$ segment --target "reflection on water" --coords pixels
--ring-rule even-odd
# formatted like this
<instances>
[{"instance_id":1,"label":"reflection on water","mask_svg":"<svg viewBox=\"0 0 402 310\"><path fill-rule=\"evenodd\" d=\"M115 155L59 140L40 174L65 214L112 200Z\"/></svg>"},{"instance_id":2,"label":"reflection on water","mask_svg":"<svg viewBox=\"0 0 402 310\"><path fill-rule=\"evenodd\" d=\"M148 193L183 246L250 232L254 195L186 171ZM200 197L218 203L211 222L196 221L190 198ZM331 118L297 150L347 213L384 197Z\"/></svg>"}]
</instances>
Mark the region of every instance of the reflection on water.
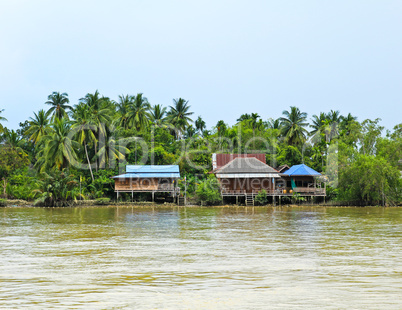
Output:
<instances>
[{"instance_id":1,"label":"reflection on water","mask_svg":"<svg viewBox=\"0 0 402 310\"><path fill-rule=\"evenodd\" d=\"M46 307L110 309L134 308L139 309L259 309L318 308L341 309L402 309L401 290L402 262L402 239L401 235L402 209L392 208L250 208L172 208L93 207L89 208L0 208L0 308L42 308Z\"/></svg>"}]
</instances>

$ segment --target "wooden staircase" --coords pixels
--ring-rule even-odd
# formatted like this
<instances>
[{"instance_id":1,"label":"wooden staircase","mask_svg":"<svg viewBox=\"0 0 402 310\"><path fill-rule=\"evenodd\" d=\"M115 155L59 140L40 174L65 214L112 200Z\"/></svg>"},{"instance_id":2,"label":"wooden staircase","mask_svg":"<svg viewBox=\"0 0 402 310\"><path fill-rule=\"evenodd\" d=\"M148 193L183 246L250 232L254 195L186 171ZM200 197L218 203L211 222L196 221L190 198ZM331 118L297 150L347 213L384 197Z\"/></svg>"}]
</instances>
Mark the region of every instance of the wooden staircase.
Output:
<instances>
[{"instance_id":1,"label":"wooden staircase","mask_svg":"<svg viewBox=\"0 0 402 310\"><path fill-rule=\"evenodd\" d=\"M178 196L177 202L178 206L184 206L185 204L185 198L180 196Z\"/></svg>"},{"instance_id":2,"label":"wooden staircase","mask_svg":"<svg viewBox=\"0 0 402 310\"><path fill-rule=\"evenodd\" d=\"M246 194L245 199L246 206L254 206L254 198L253 194Z\"/></svg>"}]
</instances>

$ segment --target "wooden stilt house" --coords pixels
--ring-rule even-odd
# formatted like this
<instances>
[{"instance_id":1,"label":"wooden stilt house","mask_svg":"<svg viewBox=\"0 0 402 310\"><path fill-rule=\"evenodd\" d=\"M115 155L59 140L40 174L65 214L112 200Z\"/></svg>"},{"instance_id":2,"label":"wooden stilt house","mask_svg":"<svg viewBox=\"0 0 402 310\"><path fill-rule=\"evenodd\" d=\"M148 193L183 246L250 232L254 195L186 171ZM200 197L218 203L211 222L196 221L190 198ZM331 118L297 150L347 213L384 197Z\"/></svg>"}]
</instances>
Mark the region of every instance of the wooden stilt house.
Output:
<instances>
[{"instance_id":1,"label":"wooden stilt house","mask_svg":"<svg viewBox=\"0 0 402 310\"><path fill-rule=\"evenodd\" d=\"M284 181L283 186L281 183L280 190L281 194L288 194L297 193L303 196L325 196L326 194L325 182L322 182L322 174L318 172L304 164L295 165L281 174L282 180Z\"/></svg>"},{"instance_id":2,"label":"wooden stilt house","mask_svg":"<svg viewBox=\"0 0 402 310\"><path fill-rule=\"evenodd\" d=\"M177 182L180 177L179 165L126 165L126 173L112 177L115 181L115 191L118 197L120 193L124 192L128 193L147 192L152 192L152 199L154 199L154 194L157 192L171 193L172 197L177 197L180 191L177 185Z\"/></svg>"},{"instance_id":3,"label":"wooden stilt house","mask_svg":"<svg viewBox=\"0 0 402 310\"><path fill-rule=\"evenodd\" d=\"M275 186L275 179L280 178L278 171L258 159L254 157L236 157L228 163L214 171L215 174L220 184L221 192L222 196L234 196L250 194L256 194L262 190L264 190L268 193L274 192Z\"/></svg>"}]
</instances>

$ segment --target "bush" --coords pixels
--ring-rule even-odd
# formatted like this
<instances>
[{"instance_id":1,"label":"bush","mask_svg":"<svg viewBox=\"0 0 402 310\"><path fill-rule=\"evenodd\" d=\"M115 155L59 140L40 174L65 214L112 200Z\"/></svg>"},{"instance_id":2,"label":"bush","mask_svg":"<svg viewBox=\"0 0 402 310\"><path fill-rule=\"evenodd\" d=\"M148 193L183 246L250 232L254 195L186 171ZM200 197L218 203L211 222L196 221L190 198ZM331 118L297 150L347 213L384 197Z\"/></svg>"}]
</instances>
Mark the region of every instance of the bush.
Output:
<instances>
[{"instance_id":1,"label":"bush","mask_svg":"<svg viewBox=\"0 0 402 310\"><path fill-rule=\"evenodd\" d=\"M198 199L200 202L204 202L208 205L212 205L216 204L221 203L221 196L219 190L219 185L217 180L214 175L211 175L208 179L198 184L196 192Z\"/></svg>"},{"instance_id":2,"label":"bush","mask_svg":"<svg viewBox=\"0 0 402 310\"><path fill-rule=\"evenodd\" d=\"M6 200L4 199L0 199L0 207L5 207L6 205Z\"/></svg>"},{"instance_id":3,"label":"bush","mask_svg":"<svg viewBox=\"0 0 402 310\"><path fill-rule=\"evenodd\" d=\"M255 198L255 203L258 205L266 205L268 201L267 196L267 192L265 190L261 190L257 195Z\"/></svg>"}]
</instances>

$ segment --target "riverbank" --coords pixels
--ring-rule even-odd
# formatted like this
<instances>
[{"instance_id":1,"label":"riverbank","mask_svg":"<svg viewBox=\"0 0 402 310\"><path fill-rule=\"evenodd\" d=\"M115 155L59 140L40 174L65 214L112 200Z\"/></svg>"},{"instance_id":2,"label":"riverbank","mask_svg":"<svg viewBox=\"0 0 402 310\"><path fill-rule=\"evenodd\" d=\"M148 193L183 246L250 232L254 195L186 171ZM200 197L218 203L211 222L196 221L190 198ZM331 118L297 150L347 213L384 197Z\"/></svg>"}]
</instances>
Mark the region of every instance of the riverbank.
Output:
<instances>
[{"instance_id":1,"label":"riverbank","mask_svg":"<svg viewBox=\"0 0 402 310\"><path fill-rule=\"evenodd\" d=\"M189 204L185 206L180 206L175 203L160 203L144 201L145 202L119 202L107 200L78 200L70 203L72 204L68 207L82 207L105 206L109 206L113 207L118 206L163 208L166 207L202 207L206 208L213 207L254 207L250 206L231 204L227 204L208 206L202 206L194 204ZM269 204L261 206L254 206L257 207L298 207L296 208L303 207L366 207L365 205L351 204L344 202L331 201L324 203L318 203L284 204L277 204L274 206L273 204ZM1 199L0 207L42 207L40 206L35 206L34 203L35 202L18 199ZM373 207L402 207L400 206L393 206L385 205L387 206L374 205Z\"/></svg>"}]
</instances>

